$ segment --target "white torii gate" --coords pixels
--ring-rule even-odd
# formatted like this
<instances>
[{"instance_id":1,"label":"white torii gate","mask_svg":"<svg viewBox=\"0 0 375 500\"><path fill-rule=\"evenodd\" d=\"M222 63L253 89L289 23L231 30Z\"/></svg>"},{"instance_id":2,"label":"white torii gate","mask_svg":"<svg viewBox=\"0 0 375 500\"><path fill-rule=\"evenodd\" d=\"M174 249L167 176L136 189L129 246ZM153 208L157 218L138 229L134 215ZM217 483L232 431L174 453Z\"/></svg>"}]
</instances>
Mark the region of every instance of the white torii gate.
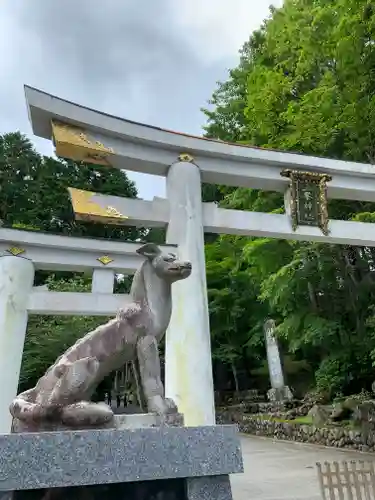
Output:
<instances>
[{"instance_id":1,"label":"white torii gate","mask_svg":"<svg viewBox=\"0 0 375 500\"><path fill-rule=\"evenodd\" d=\"M35 135L54 140L57 154L65 157L122 169L167 177L167 199L155 198L151 201L127 199L71 189L70 193L77 218L120 224L167 228L167 243L177 245L179 257L193 261L193 271L190 279L174 284L172 320L166 338L166 394L176 401L188 425L212 425L215 421L210 341L204 255L204 231L221 233L368 246L375 246L375 224L328 219L326 198L375 201L375 168L371 165L333 160L235 145L181 134L125 120L77 105L32 88L25 87L31 125ZM3 287L0 296L0 366L9 366L1 353L4 345L16 360L11 369L17 378L26 325L27 311L76 314L84 310L87 315L111 310L118 298L111 298L111 305L103 299L70 297L66 295L63 300L50 293L31 291L31 273L28 261L14 257L1 258L1 282L10 276L15 286ZM219 208L215 203L201 203L201 182L284 192L286 215L247 212ZM80 249L76 238L45 235L39 240L39 250L29 257L41 267L47 260L54 269L69 261L68 268L72 269L70 250L61 255L55 246L74 247L75 258L85 262L98 273L96 258L87 246L94 245L97 252L103 243L96 240L82 240ZM19 288L23 288L18 307L20 319L15 327L12 323L6 306ZM123 255L130 244L106 241L106 245L115 245L106 254ZM105 276L106 267L93 281L93 287L105 286L108 294L110 286ZM42 251L49 246L43 243L43 238L53 238L55 243L53 251ZM1 370L0 385L8 381ZM10 344L11 336L18 337L18 343ZM308 202L303 209L303 194ZM0 243L5 230L0 230Z\"/></svg>"}]
</instances>

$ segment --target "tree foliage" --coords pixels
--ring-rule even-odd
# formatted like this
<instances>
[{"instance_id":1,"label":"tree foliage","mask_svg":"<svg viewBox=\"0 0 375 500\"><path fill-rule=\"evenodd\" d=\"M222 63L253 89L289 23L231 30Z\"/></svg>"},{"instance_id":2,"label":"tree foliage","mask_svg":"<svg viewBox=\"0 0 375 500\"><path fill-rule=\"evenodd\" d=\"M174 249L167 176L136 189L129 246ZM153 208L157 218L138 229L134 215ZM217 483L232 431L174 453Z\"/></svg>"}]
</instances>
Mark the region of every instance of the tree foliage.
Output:
<instances>
[{"instance_id":1,"label":"tree foliage","mask_svg":"<svg viewBox=\"0 0 375 500\"><path fill-rule=\"evenodd\" d=\"M132 228L117 227L95 223L75 222L67 188L71 187L119 196L135 197L137 193L134 183L121 171L103 166L78 163L67 160L39 155L26 137L17 132L0 135L0 187L1 191L0 218L6 226L20 225L24 227L29 226L39 230L76 236L86 236L102 238L125 239L133 239L140 234Z\"/></svg>"}]
</instances>

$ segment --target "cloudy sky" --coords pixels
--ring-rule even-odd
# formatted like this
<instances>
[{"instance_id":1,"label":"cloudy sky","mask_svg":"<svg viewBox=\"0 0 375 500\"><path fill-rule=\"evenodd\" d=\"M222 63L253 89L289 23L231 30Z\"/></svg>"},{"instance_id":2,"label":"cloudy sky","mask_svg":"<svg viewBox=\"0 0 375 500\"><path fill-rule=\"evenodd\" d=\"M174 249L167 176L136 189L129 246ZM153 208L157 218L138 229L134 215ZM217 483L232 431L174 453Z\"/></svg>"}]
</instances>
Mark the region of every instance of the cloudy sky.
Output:
<instances>
[{"instance_id":1,"label":"cloudy sky","mask_svg":"<svg viewBox=\"0 0 375 500\"><path fill-rule=\"evenodd\" d=\"M268 14L269 0L3 0L0 4L0 133L19 130L31 137L41 153L53 154L51 142L32 137L27 115L23 91L24 83L64 98L118 116L162 127L199 135L205 118L200 111L215 88L215 82L226 78L228 69L237 65L239 48ZM136 181L141 197L151 198L155 195L164 196L164 179L131 173L130 177ZM279 7L281 0L273 0L273 4Z\"/></svg>"}]
</instances>

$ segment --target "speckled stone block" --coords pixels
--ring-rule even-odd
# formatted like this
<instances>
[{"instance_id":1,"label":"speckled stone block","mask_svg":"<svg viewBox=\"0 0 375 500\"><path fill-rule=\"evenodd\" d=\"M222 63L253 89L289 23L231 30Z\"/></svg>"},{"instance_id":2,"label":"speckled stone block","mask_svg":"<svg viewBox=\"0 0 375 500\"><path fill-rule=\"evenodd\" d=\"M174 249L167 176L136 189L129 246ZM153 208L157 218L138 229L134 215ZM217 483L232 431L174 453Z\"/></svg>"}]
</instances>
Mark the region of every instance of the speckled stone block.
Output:
<instances>
[{"instance_id":1,"label":"speckled stone block","mask_svg":"<svg viewBox=\"0 0 375 500\"><path fill-rule=\"evenodd\" d=\"M128 428L153 427L160 427L164 425L169 426L183 426L184 424L183 415L178 413L167 415L163 418L153 413L141 413L139 414L131 414L115 415L114 420L115 427L118 429Z\"/></svg>"},{"instance_id":2,"label":"speckled stone block","mask_svg":"<svg viewBox=\"0 0 375 500\"><path fill-rule=\"evenodd\" d=\"M0 435L0 491L24 490L72 486L101 485L117 483L163 479L226 475L243 471L242 455L236 426L218 426L203 427L170 427L108 430L73 431Z\"/></svg>"},{"instance_id":3,"label":"speckled stone block","mask_svg":"<svg viewBox=\"0 0 375 500\"><path fill-rule=\"evenodd\" d=\"M229 476L227 475L222 475L220 476L211 476L195 478L188 478L186 481L186 494L187 500L232 500L232 494Z\"/></svg>"}]
</instances>

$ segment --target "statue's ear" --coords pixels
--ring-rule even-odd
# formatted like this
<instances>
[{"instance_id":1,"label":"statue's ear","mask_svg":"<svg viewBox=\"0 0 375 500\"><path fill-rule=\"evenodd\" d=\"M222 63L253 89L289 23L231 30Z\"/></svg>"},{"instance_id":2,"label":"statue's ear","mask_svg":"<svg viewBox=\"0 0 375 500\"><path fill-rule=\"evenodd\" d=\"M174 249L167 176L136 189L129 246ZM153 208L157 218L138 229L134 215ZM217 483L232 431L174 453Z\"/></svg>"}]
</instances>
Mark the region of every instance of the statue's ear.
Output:
<instances>
[{"instance_id":1,"label":"statue's ear","mask_svg":"<svg viewBox=\"0 0 375 500\"><path fill-rule=\"evenodd\" d=\"M160 255L161 251L159 247L156 244L152 243L147 243L142 246L136 250L137 253L149 259L152 259L159 255Z\"/></svg>"}]
</instances>

